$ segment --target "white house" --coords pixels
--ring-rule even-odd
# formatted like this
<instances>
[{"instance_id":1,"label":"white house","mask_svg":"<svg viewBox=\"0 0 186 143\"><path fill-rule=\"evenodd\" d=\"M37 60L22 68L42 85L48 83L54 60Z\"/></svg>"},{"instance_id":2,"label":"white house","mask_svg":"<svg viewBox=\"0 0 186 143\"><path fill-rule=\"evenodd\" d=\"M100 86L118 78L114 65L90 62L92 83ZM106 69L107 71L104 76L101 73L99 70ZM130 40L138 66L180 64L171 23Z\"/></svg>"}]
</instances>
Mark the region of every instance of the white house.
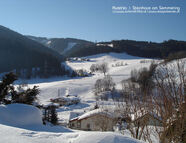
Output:
<instances>
[{"instance_id":1,"label":"white house","mask_svg":"<svg viewBox=\"0 0 186 143\"><path fill-rule=\"evenodd\" d=\"M112 115L111 113L104 111L100 109L96 109L89 112L85 113L82 115L74 118L69 121L69 127L73 129L85 130L94 131L111 131L113 130L113 126L116 124L115 119Z\"/></svg>"}]
</instances>

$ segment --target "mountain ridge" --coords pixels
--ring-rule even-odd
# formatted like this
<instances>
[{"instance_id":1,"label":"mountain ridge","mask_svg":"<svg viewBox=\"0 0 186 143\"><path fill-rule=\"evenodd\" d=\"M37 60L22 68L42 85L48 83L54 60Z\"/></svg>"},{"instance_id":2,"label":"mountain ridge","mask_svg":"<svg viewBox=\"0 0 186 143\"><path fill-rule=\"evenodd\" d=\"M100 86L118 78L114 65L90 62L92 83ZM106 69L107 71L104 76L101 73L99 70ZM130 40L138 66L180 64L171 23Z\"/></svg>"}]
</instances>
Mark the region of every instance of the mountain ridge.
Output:
<instances>
[{"instance_id":1,"label":"mountain ridge","mask_svg":"<svg viewBox=\"0 0 186 143\"><path fill-rule=\"evenodd\" d=\"M65 59L60 54L48 48L37 42L26 37L21 34L10 29L0 25L0 72L6 72L11 71L17 69L30 69L34 67L44 67L44 65L47 61L48 66L55 68L60 67L60 63Z\"/></svg>"},{"instance_id":2,"label":"mountain ridge","mask_svg":"<svg viewBox=\"0 0 186 143\"><path fill-rule=\"evenodd\" d=\"M80 39L72 38L55 38L39 37L28 35L24 35L27 37L30 39L31 39L40 43L49 48L54 50L55 51L56 51L62 55L64 55L68 49L74 48L78 45L84 46L85 45L93 44L92 42Z\"/></svg>"},{"instance_id":3,"label":"mountain ridge","mask_svg":"<svg viewBox=\"0 0 186 143\"><path fill-rule=\"evenodd\" d=\"M62 55L66 57L79 57L92 55L102 53L117 52L122 53L120 52L125 52L131 55L136 56L151 58L166 58L173 54L175 54L180 57L185 57L184 55L186 51L186 41L182 41L174 40L171 39L167 41L159 42L138 41L132 40L114 40L106 42L101 42L95 43L88 41L79 39L71 38L53 38L39 37L31 36L28 38L30 38L56 51Z\"/></svg>"}]
</instances>

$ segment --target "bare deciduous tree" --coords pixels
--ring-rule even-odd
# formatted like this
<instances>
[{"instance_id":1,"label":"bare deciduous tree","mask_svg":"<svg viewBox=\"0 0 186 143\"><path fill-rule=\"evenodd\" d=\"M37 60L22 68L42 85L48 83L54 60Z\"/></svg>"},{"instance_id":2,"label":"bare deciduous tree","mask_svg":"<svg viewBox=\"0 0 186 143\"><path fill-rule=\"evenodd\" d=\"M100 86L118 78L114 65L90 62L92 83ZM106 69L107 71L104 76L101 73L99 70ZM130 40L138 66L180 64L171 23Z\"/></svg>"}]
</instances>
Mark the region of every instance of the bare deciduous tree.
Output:
<instances>
[{"instance_id":1,"label":"bare deciduous tree","mask_svg":"<svg viewBox=\"0 0 186 143\"><path fill-rule=\"evenodd\" d=\"M177 60L176 62L174 61L170 63L162 64L158 67L154 75L155 84L155 89L156 89L152 96L152 100L155 106L154 107L159 116L162 118L163 126L162 130L157 130L159 135L162 142L185 142L186 140L186 104L185 106L186 100L186 62L183 58L183 60Z\"/></svg>"},{"instance_id":2,"label":"bare deciduous tree","mask_svg":"<svg viewBox=\"0 0 186 143\"><path fill-rule=\"evenodd\" d=\"M106 63L102 63L100 66L100 70L103 74L104 72L104 76L108 71L108 64Z\"/></svg>"},{"instance_id":3,"label":"bare deciduous tree","mask_svg":"<svg viewBox=\"0 0 186 143\"><path fill-rule=\"evenodd\" d=\"M104 62L105 63L99 64L93 64L91 65L90 70L92 73L98 71L104 73L104 76L108 71L108 64Z\"/></svg>"},{"instance_id":4,"label":"bare deciduous tree","mask_svg":"<svg viewBox=\"0 0 186 143\"><path fill-rule=\"evenodd\" d=\"M98 79L95 84L95 88L94 86L95 90L95 94L97 95L99 93L107 91L113 91L115 88L115 83L113 81L112 77L110 75L106 75L103 79Z\"/></svg>"},{"instance_id":5,"label":"bare deciduous tree","mask_svg":"<svg viewBox=\"0 0 186 143\"><path fill-rule=\"evenodd\" d=\"M95 72L97 67L96 68L96 64L92 64L90 68L90 70L92 73Z\"/></svg>"},{"instance_id":6,"label":"bare deciduous tree","mask_svg":"<svg viewBox=\"0 0 186 143\"><path fill-rule=\"evenodd\" d=\"M122 118L127 119L127 124L128 124L127 128L130 132L133 137L137 139L142 139L151 141L149 137L150 136L150 132L147 126L149 121L148 118L140 118L144 116L148 113L148 104L145 104L144 101L145 100L143 96L144 96L141 92L140 88L136 84L129 81L123 81L122 84L122 88L124 99L123 97L123 102L118 102L118 107Z\"/></svg>"}]
</instances>

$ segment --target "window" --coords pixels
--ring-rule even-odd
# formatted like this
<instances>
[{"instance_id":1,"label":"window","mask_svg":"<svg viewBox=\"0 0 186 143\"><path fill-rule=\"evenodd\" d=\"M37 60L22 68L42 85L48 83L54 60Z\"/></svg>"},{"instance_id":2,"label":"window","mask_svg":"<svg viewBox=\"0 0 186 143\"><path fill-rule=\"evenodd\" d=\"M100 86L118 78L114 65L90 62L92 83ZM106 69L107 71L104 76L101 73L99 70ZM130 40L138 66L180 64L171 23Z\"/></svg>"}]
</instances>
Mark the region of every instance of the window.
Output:
<instances>
[{"instance_id":1,"label":"window","mask_svg":"<svg viewBox=\"0 0 186 143\"><path fill-rule=\"evenodd\" d=\"M87 129L90 129L90 124L87 124Z\"/></svg>"},{"instance_id":2,"label":"window","mask_svg":"<svg viewBox=\"0 0 186 143\"><path fill-rule=\"evenodd\" d=\"M74 123L72 123L71 126L74 127Z\"/></svg>"},{"instance_id":3,"label":"window","mask_svg":"<svg viewBox=\"0 0 186 143\"><path fill-rule=\"evenodd\" d=\"M77 124L78 129L79 128L80 128L81 125L79 121Z\"/></svg>"}]
</instances>

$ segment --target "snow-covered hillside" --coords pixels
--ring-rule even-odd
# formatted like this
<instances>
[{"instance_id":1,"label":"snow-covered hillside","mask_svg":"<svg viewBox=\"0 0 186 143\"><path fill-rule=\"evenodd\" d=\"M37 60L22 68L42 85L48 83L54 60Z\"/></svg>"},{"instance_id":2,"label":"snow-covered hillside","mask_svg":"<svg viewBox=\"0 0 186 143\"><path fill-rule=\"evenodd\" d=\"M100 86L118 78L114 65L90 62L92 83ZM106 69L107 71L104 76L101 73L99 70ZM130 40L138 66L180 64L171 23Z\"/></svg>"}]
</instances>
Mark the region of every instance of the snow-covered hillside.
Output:
<instances>
[{"instance_id":1,"label":"snow-covered hillside","mask_svg":"<svg viewBox=\"0 0 186 143\"><path fill-rule=\"evenodd\" d=\"M64 49L63 54L64 54L75 46L77 43L69 42L67 48Z\"/></svg>"},{"instance_id":2,"label":"snow-covered hillside","mask_svg":"<svg viewBox=\"0 0 186 143\"><path fill-rule=\"evenodd\" d=\"M80 112L80 113L91 109L95 106L96 102L93 90L96 80L104 77L103 73L95 73L95 75L87 77L71 78L66 77L62 78L50 79L42 81L43 80L39 81L42 83L37 83L33 80L30 85L38 85L41 90L41 91L38 97L40 103L45 105L50 104L50 99L65 96L66 89L68 89L70 95L77 95L77 97L81 99L81 103L74 105L62 107L58 109L59 117L60 117L60 121L63 122L67 123L69 119L70 112L74 111L75 112ZM146 59L138 57L131 56L126 54L127 53L111 53L109 54L100 54L92 56L84 57L90 60L88 61L76 61L70 62L68 61L65 63L73 69L77 70L78 69L83 69L87 71L90 71L90 67L92 64L105 62L108 63L109 69L108 74L112 76L113 79L116 84L116 88L120 89L121 87L121 80L129 78L131 70L136 69L134 68L138 69L142 67L147 67L150 65L151 59ZM113 66L117 64L118 63L123 63L123 65L121 66ZM147 62L142 62L142 61L146 61ZM107 103L110 104L112 103Z\"/></svg>"},{"instance_id":3,"label":"snow-covered hillside","mask_svg":"<svg viewBox=\"0 0 186 143\"><path fill-rule=\"evenodd\" d=\"M131 143L138 143L140 142L128 136L123 136L123 135L111 132L95 132L75 131L61 126L53 127L49 125L46 126L42 125L40 111L34 107L27 106L19 104L15 105L0 106L0 135L1 139L0 142L19 143L25 142L30 143L49 143L53 142L58 143L58 142L69 143ZM58 112L59 122L64 124L68 123L71 112L80 113L80 114L90 110L94 108L96 101L95 96L93 90L96 80L104 77L103 73L96 72L94 75L86 77L71 78L69 77L59 77L47 79L32 79L27 81L29 86L38 85L40 89L40 93L38 96L39 103L45 105L51 104L50 99L66 96L66 92L68 89L68 94L76 97L80 99L80 103L74 105L66 106L62 106L56 111ZM91 64L101 63L105 62L108 63L109 70L107 74L111 75L113 79L116 84L116 89L121 89L121 80L129 78L131 70L149 66L152 60L128 55L125 53L111 53L109 54L100 54L92 56L84 57L86 59L90 59L87 61L68 61L62 64L67 65L73 69L81 69L85 70L89 72ZM113 107L113 103L108 101L108 102L103 103L103 106ZM23 122L19 122L19 121L23 119ZM36 123L33 122L36 120ZM35 117L37 114L37 118Z\"/></svg>"}]
</instances>

